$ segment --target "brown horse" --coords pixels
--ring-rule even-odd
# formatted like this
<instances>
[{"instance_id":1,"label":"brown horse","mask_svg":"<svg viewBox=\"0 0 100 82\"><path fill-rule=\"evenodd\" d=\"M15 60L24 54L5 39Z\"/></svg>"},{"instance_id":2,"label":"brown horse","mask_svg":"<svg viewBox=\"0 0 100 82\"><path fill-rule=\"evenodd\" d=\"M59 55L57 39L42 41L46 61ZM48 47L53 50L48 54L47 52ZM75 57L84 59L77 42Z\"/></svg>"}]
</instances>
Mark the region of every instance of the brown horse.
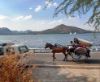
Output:
<instances>
[{"instance_id":1,"label":"brown horse","mask_svg":"<svg viewBox=\"0 0 100 82\"><path fill-rule=\"evenodd\" d=\"M67 56L70 55L71 56L73 60L77 61L77 60L81 59L82 56L85 56L86 58L90 57L88 55L90 54L90 50L86 48L81 47L75 48L71 48L59 45L55 44L55 45L50 44L52 43L46 43L45 46L45 48L50 48L52 50L53 56L53 61L56 59L55 54L56 53L63 53L65 57L64 56L64 61L67 61ZM66 52L67 52L67 53L66 54Z\"/></svg>"},{"instance_id":2,"label":"brown horse","mask_svg":"<svg viewBox=\"0 0 100 82\"><path fill-rule=\"evenodd\" d=\"M64 57L63 61L67 61L67 57L68 53L67 55L66 52L68 49L68 47L63 47L65 46L60 47L62 46L58 47L57 45L53 45L50 43L46 43L45 46L45 48L50 48L52 50L53 56L53 61L56 59L55 54L56 53L63 53L65 57Z\"/></svg>"}]
</instances>

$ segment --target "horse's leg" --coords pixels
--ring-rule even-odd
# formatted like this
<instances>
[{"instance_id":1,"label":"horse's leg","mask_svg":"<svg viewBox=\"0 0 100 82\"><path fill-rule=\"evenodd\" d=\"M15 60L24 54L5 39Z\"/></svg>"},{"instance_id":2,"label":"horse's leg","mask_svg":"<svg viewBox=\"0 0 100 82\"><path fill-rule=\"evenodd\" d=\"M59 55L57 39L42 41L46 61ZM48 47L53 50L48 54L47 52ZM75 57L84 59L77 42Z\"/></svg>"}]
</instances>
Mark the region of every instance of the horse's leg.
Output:
<instances>
[{"instance_id":1,"label":"horse's leg","mask_svg":"<svg viewBox=\"0 0 100 82\"><path fill-rule=\"evenodd\" d=\"M87 48L86 56L88 57L92 57L90 55L90 50Z\"/></svg>"},{"instance_id":2,"label":"horse's leg","mask_svg":"<svg viewBox=\"0 0 100 82\"><path fill-rule=\"evenodd\" d=\"M63 52L64 56L65 56L63 60L63 61L67 61L67 55L69 55L65 53L67 52Z\"/></svg>"},{"instance_id":3,"label":"horse's leg","mask_svg":"<svg viewBox=\"0 0 100 82\"><path fill-rule=\"evenodd\" d=\"M87 64L88 61L87 52L85 55L85 61Z\"/></svg>"},{"instance_id":4,"label":"horse's leg","mask_svg":"<svg viewBox=\"0 0 100 82\"><path fill-rule=\"evenodd\" d=\"M65 61L69 60L68 59L68 53L66 54L65 52Z\"/></svg>"},{"instance_id":5,"label":"horse's leg","mask_svg":"<svg viewBox=\"0 0 100 82\"><path fill-rule=\"evenodd\" d=\"M56 57L55 58L55 53L53 53L53 61L55 61Z\"/></svg>"}]
</instances>

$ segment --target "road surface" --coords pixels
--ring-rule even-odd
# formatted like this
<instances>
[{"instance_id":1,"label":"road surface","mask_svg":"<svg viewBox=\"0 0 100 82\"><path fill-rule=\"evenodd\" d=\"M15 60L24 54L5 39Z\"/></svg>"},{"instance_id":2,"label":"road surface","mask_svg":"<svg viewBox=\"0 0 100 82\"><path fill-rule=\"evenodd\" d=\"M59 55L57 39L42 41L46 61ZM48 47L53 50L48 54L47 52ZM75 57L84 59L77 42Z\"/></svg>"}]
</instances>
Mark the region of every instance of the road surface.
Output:
<instances>
[{"instance_id":1,"label":"road surface","mask_svg":"<svg viewBox=\"0 0 100 82\"><path fill-rule=\"evenodd\" d=\"M54 63L52 60L52 54L50 53L37 53L32 57L34 57L32 61L29 63L33 64L50 65L55 65L53 66L58 65L58 66L61 65L66 65L66 66L65 68L61 67L57 68L59 67L55 68L51 67L37 67L34 69L33 70L33 77L35 81L36 79L36 82L100 82L100 68L96 69L98 68L95 67L99 66L100 67L100 52L94 52L92 53L91 54L91 58L86 62L74 62L70 60L72 60L71 57L68 57L68 61L64 62L65 61L62 61L64 57L62 54L56 54L57 59L56 60ZM82 67L83 67L83 68L79 69L81 68L76 69L78 68L74 68L75 66ZM91 69L89 66L92 66L96 68ZM69 65L73 66L72 67L72 68L67 67ZM89 67L88 69L86 68L84 70L84 66L85 67Z\"/></svg>"},{"instance_id":2,"label":"road surface","mask_svg":"<svg viewBox=\"0 0 100 82\"><path fill-rule=\"evenodd\" d=\"M64 64L92 64L97 65L95 64L100 64L100 52L91 52L91 56L86 62L82 61L77 62L73 62L71 57L69 55L68 57L68 61L64 62L66 61L62 61L64 57L64 55L62 53L58 54L56 54L56 58L55 62L53 62L52 53L35 53L34 57L34 61L33 61L30 63L37 64L53 64L54 63L63 65L62 64L66 65Z\"/></svg>"}]
</instances>

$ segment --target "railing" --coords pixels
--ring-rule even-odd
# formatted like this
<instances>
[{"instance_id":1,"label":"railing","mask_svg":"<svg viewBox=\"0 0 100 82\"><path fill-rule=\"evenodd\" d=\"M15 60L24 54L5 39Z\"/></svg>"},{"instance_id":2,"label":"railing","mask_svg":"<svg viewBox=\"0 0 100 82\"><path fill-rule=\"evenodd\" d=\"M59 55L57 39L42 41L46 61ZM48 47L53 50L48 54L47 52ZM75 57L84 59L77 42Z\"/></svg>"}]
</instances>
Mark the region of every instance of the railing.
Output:
<instances>
[{"instance_id":1,"label":"railing","mask_svg":"<svg viewBox=\"0 0 100 82\"><path fill-rule=\"evenodd\" d=\"M50 49L40 48L31 48L29 49L35 53L51 53L51 50Z\"/></svg>"},{"instance_id":2,"label":"railing","mask_svg":"<svg viewBox=\"0 0 100 82\"><path fill-rule=\"evenodd\" d=\"M96 52L96 51L100 51L100 46L96 45L96 46L91 47L91 51Z\"/></svg>"},{"instance_id":3,"label":"railing","mask_svg":"<svg viewBox=\"0 0 100 82\"><path fill-rule=\"evenodd\" d=\"M35 53L51 53L51 50L50 49L40 48L30 48L31 51ZM100 51L100 46L94 46L89 49L93 52L95 52Z\"/></svg>"}]
</instances>

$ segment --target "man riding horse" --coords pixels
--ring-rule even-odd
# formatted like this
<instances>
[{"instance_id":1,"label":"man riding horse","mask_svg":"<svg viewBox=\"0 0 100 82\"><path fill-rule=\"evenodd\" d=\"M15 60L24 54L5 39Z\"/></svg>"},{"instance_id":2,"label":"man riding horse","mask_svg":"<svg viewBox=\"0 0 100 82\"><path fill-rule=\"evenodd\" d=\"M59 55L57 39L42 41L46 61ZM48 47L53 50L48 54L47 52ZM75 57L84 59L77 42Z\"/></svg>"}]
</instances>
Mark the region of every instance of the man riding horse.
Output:
<instances>
[{"instance_id":1,"label":"man riding horse","mask_svg":"<svg viewBox=\"0 0 100 82\"><path fill-rule=\"evenodd\" d=\"M85 45L81 44L77 38L74 38L74 41L70 41L72 47L70 49L71 52L75 52L75 50L80 50L85 49L87 53L86 54L87 57L90 57L90 49Z\"/></svg>"},{"instance_id":2,"label":"man riding horse","mask_svg":"<svg viewBox=\"0 0 100 82\"><path fill-rule=\"evenodd\" d=\"M74 38L74 41L71 41L71 46L73 47L69 48L68 46L63 46L59 44L56 44L54 45L50 43L46 43L45 46L45 48L50 48L52 50L53 56L53 61L56 59L55 54L58 53L63 53L65 57L64 58L64 59L62 60L67 61L67 56L69 55L74 59L72 60L77 61L81 59L83 55L85 58L91 57L90 56L90 52L89 48L86 48L88 47L84 45L86 44L82 45L77 38Z\"/></svg>"}]
</instances>

